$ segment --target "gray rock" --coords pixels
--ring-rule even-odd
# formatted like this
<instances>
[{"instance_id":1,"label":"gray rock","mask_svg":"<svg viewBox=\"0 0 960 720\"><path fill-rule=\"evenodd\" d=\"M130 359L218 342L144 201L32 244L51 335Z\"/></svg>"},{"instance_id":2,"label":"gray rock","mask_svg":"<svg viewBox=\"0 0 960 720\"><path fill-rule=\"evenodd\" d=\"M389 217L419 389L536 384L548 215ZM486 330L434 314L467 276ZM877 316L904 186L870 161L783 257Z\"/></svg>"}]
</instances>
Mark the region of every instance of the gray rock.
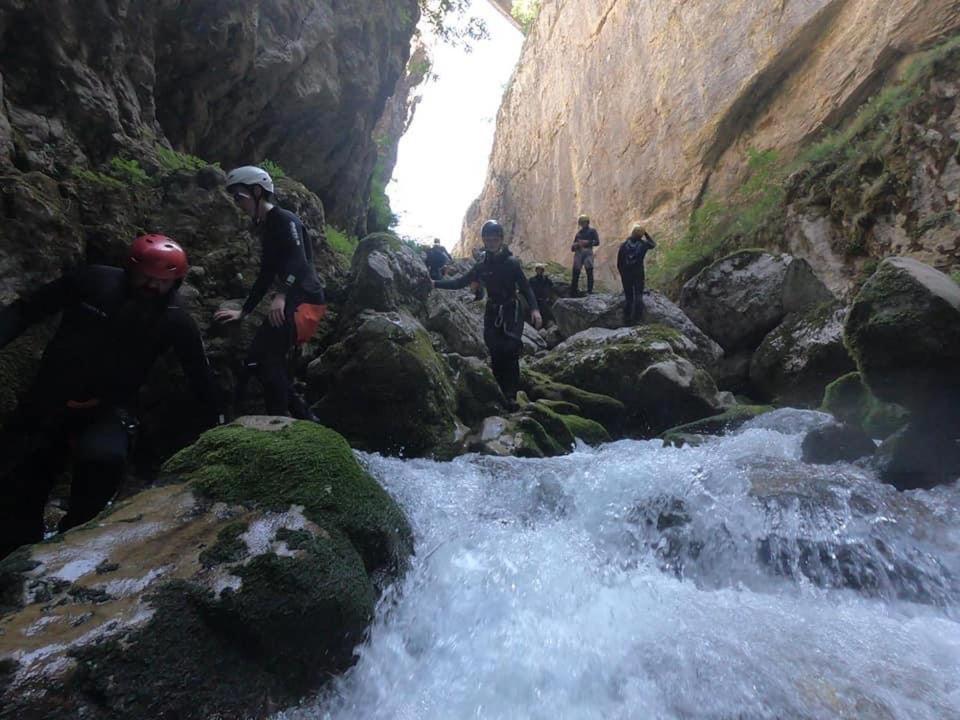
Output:
<instances>
[{"instance_id":1,"label":"gray rock","mask_svg":"<svg viewBox=\"0 0 960 720\"><path fill-rule=\"evenodd\" d=\"M826 426L815 428L806 435L802 443L802 458L804 462L812 464L831 464L844 461L848 462L873 455L876 449L875 445L862 429L852 426L840 424L831 424Z\"/></svg>"},{"instance_id":2,"label":"gray rock","mask_svg":"<svg viewBox=\"0 0 960 720\"><path fill-rule=\"evenodd\" d=\"M735 253L706 268L684 285L680 298L680 307L693 322L729 352L756 347L767 333L779 324L784 316L783 291L787 270L793 259L790 255L772 255L765 252L747 250Z\"/></svg>"},{"instance_id":3,"label":"gray rock","mask_svg":"<svg viewBox=\"0 0 960 720\"><path fill-rule=\"evenodd\" d=\"M804 258L794 258L788 267L784 281L782 293L784 310L787 314L804 312L825 303L836 302L836 299L823 282L817 277L809 263Z\"/></svg>"},{"instance_id":4,"label":"gray rock","mask_svg":"<svg viewBox=\"0 0 960 720\"><path fill-rule=\"evenodd\" d=\"M843 342L843 328L847 310L838 303L824 304L804 313L791 315L767 336L753 355L750 366L750 379L753 387L759 391L763 399L805 407L816 407L820 405L826 386L837 378L853 370L855 366Z\"/></svg>"},{"instance_id":5,"label":"gray rock","mask_svg":"<svg viewBox=\"0 0 960 720\"><path fill-rule=\"evenodd\" d=\"M419 316L423 316L426 302L432 287L427 269L419 254L391 233L376 233L363 239L355 250L351 265L351 284L344 315L350 317L366 310L381 312L391 312L405 309Z\"/></svg>"},{"instance_id":6,"label":"gray rock","mask_svg":"<svg viewBox=\"0 0 960 720\"><path fill-rule=\"evenodd\" d=\"M942 412L951 417L960 417L960 287L950 277L916 260L905 258L890 258L881 263L877 271L864 285L854 301L845 325L845 339L865 383L880 400L898 404L916 413Z\"/></svg>"}]
</instances>

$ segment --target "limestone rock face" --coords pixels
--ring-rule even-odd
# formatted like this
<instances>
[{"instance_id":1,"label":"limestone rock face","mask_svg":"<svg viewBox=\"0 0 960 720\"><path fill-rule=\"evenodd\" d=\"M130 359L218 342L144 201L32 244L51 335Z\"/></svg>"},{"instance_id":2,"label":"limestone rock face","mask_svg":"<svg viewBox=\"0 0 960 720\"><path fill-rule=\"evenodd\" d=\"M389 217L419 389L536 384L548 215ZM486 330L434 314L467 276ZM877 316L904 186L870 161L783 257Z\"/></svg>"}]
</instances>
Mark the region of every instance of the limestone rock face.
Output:
<instances>
[{"instance_id":1,"label":"limestone rock face","mask_svg":"<svg viewBox=\"0 0 960 720\"><path fill-rule=\"evenodd\" d=\"M136 157L153 155L158 142L229 166L271 158L318 193L337 226L362 230L370 181L377 153L372 131L404 70L419 12L416 0L366 0L345 4L322 0L245 0L233 3L201 3L170 0L94 4L57 0L52 3L6 3L0 14L3 49L1 64L3 110L0 114L0 163L56 175L75 165L97 165L126 150Z\"/></svg>"},{"instance_id":2,"label":"limestone rock face","mask_svg":"<svg viewBox=\"0 0 960 720\"><path fill-rule=\"evenodd\" d=\"M320 688L330 674L344 671L354 660L352 648L362 640L383 584L403 573L413 548L412 533L404 515L387 493L360 467L344 439L327 428L282 418L260 417L213 430L169 462L165 469L172 483L143 492L53 542L24 548L0 562L0 665L4 668L0 694L4 717L47 719L165 717L199 720L211 717L265 718L273 714L275 703L287 705Z\"/></svg>"},{"instance_id":3,"label":"limestone rock face","mask_svg":"<svg viewBox=\"0 0 960 720\"><path fill-rule=\"evenodd\" d=\"M498 115L498 127L485 187L464 221L463 243L472 248L481 222L491 216L503 221L512 250L521 256L567 263L578 212L589 212L602 238L596 254L600 276L613 276L616 245L635 220L644 221L657 237L682 225L706 188L721 194L742 181L747 148L776 149L789 156L814 133L842 122L910 55L955 32L960 25L960 3L956 0L812 0L803 3L778 0L710 0L682 3L671 0L577 0L544 4L524 46L521 60Z\"/></svg>"}]
</instances>

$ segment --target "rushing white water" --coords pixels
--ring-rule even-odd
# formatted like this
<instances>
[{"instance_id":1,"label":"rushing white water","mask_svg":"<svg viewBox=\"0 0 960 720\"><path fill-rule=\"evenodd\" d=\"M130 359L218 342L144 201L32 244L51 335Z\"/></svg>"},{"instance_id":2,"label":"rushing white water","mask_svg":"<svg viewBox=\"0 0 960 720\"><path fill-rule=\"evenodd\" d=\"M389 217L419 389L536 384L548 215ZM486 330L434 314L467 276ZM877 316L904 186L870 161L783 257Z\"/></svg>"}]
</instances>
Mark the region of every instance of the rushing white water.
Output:
<instances>
[{"instance_id":1,"label":"rushing white water","mask_svg":"<svg viewBox=\"0 0 960 720\"><path fill-rule=\"evenodd\" d=\"M942 720L960 716L960 487L902 493L877 483L869 471L850 465L812 467L799 462L802 431L824 418L811 412L778 411L730 437L714 439L699 448L669 449L656 442L623 441L545 461L469 456L447 464L363 456L363 461L405 508L417 533L417 554L410 574L382 602L368 642L358 649L358 664L317 701L280 715L291 720L322 718L447 719L680 718L898 718Z\"/></svg>"}]
</instances>

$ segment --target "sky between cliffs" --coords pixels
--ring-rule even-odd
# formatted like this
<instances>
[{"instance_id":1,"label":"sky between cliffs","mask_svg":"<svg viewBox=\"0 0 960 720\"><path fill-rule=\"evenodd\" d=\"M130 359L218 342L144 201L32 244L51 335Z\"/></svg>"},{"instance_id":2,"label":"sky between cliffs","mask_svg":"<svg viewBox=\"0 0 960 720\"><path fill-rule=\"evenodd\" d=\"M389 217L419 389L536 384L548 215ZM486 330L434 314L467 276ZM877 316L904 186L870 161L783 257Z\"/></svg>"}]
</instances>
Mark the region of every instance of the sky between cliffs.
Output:
<instances>
[{"instance_id":1,"label":"sky between cliffs","mask_svg":"<svg viewBox=\"0 0 960 720\"><path fill-rule=\"evenodd\" d=\"M442 43L431 43L433 70L439 77L427 84L410 128L400 141L396 169L387 190L393 210L400 217L396 232L423 241L438 237L448 249L459 240L462 221L468 206L482 191L495 129L496 115L511 74L518 60L523 39L521 33L487 3L474 3L471 12L485 19L491 38L475 43L471 53Z\"/></svg>"}]
</instances>

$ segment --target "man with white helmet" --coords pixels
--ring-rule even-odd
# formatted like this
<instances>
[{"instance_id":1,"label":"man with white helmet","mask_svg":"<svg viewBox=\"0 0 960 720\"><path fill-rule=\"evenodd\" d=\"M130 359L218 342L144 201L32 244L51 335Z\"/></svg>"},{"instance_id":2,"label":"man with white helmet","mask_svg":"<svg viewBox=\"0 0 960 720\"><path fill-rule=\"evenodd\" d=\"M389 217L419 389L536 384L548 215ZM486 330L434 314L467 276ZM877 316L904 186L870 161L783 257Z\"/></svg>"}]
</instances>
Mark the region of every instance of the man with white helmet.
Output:
<instances>
[{"instance_id":1,"label":"man with white helmet","mask_svg":"<svg viewBox=\"0 0 960 720\"><path fill-rule=\"evenodd\" d=\"M302 223L295 214L274 204L274 184L269 174L260 167L244 166L228 172L226 188L238 206L251 220L261 239L262 252L260 270L242 310L220 310L213 315L217 321L225 323L237 321L253 312L273 284L275 290L268 315L253 339L237 383L237 405L242 404L250 377L256 375L263 386L266 412L273 415L287 415L292 408L294 416L312 419L312 415L293 387L287 371L289 351L312 337L325 312L324 291L313 262L313 249Z\"/></svg>"}]
</instances>

